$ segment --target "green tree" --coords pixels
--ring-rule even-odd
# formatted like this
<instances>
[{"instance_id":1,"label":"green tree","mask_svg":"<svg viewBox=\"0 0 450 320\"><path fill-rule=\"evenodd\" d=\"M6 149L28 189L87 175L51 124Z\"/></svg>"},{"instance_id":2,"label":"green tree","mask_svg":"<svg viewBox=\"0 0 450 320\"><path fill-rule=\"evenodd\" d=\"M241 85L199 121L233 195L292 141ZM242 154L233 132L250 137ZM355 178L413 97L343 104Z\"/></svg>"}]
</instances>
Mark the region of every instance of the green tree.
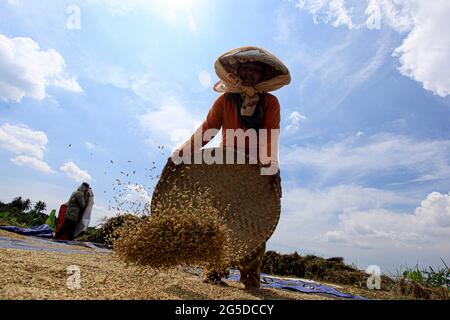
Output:
<instances>
[{"instance_id":1,"label":"green tree","mask_svg":"<svg viewBox=\"0 0 450 320\"><path fill-rule=\"evenodd\" d=\"M20 211L28 211L31 207L31 201L30 199L22 200L24 199L20 196L15 198L14 198L12 202L11 201L10 206L19 210Z\"/></svg>"},{"instance_id":2,"label":"green tree","mask_svg":"<svg viewBox=\"0 0 450 320\"><path fill-rule=\"evenodd\" d=\"M42 212L46 211L46 206L45 202L41 201L39 201L35 203L34 208L33 210L37 213L44 213Z\"/></svg>"}]
</instances>

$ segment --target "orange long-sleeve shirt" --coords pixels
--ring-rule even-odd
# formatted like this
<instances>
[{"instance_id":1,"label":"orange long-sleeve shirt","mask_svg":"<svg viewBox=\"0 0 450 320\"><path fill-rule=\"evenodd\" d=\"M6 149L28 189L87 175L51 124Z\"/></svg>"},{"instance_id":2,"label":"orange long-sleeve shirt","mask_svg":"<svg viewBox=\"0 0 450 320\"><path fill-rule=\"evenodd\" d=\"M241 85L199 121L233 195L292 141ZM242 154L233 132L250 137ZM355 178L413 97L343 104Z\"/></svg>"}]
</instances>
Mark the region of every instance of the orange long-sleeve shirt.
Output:
<instances>
[{"instance_id":1,"label":"orange long-sleeve shirt","mask_svg":"<svg viewBox=\"0 0 450 320\"><path fill-rule=\"evenodd\" d=\"M203 133L209 129L222 129L222 141L221 146L227 147L227 130L231 129L233 130L242 129L245 133L248 129L241 122L239 118L237 107L232 100L227 99L228 93L224 93L215 101L212 107L209 111L206 118L202 124L191 137L191 138L182 145L179 149L189 150L189 144L191 147L191 152L195 151L194 140L194 135ZM262 129L267 129L267 156L272 157L271 146L274 144L276 152L272 160L278 163L278 135L274 136L272 134L271 129L280 129L280 106L277 98L270 93L266 93L264 99L264 116ZM260 140L257 134L257 148L265 147L265 142ZM202 140L201 146L196 146L200 148L206 145L211 140ZM249 142L246 138L245 150L248 152L249 148ZM235 136L234 143L235 149L237 145L237 139Z\"/></svg>"}]
</instances>

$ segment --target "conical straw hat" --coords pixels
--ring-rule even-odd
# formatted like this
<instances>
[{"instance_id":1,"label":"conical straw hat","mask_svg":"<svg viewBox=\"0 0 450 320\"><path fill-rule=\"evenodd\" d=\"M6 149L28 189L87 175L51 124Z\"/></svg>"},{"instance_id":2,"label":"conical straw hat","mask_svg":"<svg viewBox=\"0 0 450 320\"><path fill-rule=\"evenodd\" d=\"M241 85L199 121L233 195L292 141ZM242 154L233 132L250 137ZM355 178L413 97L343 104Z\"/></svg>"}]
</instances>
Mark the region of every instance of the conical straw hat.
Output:
<instances>
[{"instance_id":1,"label":"conical straw hat","mask_svg":"<svg viewBox=\"0 0 450 320\"><path fill-rule=\"evenodd\" d=\"M233 262L238 263L249 257L264 243L271 237L278 223L280 215L280 199L276 194L271 183L273 176L261 175L260 166L251 162L248 156L238 152L234 153L234 160L240 155L245 158L245 164L238 164L234 161L230 165L225 153L231 149L215 148L198 151L202 156L206 153L218 155L222 154L223 164L206 164L204 160L199 164L182 164L174 168L168 167L163 171L154 191L151 203L152 214L159 214L183 207L184 203L188 204L189 200L179 195L184 194L203 196L207 194L211 199L213 204L223 216L223 220L229 230L231 238L231 246L227 249L232 251Z\"/></svg>"}]
</instances>

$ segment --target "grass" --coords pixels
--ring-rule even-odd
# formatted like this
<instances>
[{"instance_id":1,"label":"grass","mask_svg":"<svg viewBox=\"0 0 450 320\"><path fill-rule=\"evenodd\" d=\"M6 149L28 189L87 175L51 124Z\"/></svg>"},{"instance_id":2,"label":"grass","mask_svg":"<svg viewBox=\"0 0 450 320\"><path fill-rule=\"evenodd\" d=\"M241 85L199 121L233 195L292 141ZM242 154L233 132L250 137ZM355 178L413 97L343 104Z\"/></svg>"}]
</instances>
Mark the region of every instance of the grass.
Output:
<instances>
[{"instance_id":1,"label":"grass","mask_svg":"<svg viewBox=\"0 0 450 320\"><path fill-rule=\"evenodd\" d=\"M401 272L397 272L397 274L401 274L401 277L407 280L416 282L429 288L437 288L442 287L450 289L450 270L444 260L440 258L443 264L443 266L434 267L430 266L426 269L420 269L417 263L414 268L407 267Z\"/></svg>"},{"instance_id":2,"label":"grass","mask_svg":"<svg viewBox=\"0 0 450 320\"><path fill-rule=\"evenodd\" d=\"M403 296L408 296L417 299L437 299L446 300L450 299L450 271L445 261L441 258L443 266L434 267L430 266L426 269L421 269L418 263L413 267L403 267L397 271L394 277L396 282L396 286Z\"/></svg>"}]
</instances>

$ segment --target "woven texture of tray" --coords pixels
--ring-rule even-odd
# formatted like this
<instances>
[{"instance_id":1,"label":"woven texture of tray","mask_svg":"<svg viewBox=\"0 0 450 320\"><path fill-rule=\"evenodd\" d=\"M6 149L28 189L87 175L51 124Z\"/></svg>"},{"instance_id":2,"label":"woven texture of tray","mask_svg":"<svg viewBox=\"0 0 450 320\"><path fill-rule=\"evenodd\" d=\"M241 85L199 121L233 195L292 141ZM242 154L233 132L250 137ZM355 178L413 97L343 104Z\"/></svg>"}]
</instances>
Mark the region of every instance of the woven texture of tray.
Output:
<instances>
[{"instance_id":1,"label":"woven texture of tray","mask_svg":"<svg viewBox=\"0 0 450 320\"><path fill-rule=\"evenodd\" d=\"M265 242L271 237L278 223L281 209L280 200L271 184L272 176L261 175L260 168L257 164L249 164L248 156L245 156L245 164L226 164L225 155L226 150L221 148L206 150L201 150L200 153L213 152L223 153L224 164L207 164L203 162L199 164L181 164L173 170L170 166L164 170L154 190L151 205L152 214L163 214L170 211L174 206L184 206L183 201L179 195L187 193L191 195L205 193L210 197L215 208L219 209L223 219L229 230L232 242L231 248L237 263L249 257Z\"/></svg>"}]
</instances>

